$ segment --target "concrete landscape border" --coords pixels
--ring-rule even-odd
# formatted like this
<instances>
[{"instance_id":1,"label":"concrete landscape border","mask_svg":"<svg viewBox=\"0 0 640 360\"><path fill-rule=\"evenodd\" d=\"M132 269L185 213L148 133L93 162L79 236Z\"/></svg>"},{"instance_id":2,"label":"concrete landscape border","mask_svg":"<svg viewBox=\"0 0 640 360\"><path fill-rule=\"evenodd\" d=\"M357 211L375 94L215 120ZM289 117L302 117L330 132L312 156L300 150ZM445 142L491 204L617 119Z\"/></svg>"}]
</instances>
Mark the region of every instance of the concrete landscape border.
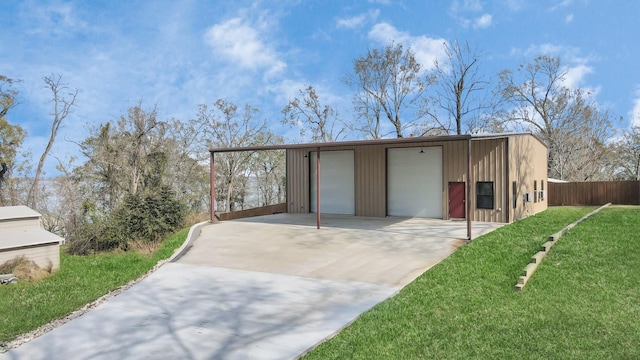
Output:
<instances>
[{"instance_id":1,"label":"concrete landscape border","mask_svg":"<svg viewBox=\"0 0 640 360\"><path fill-rule=\"evenodd\" d=\"M515 286L515 291L521 291L529 280L539 265L549 252L552 246L567 232L591 216L599 212L606 207L610 206L612 203L608 203L592 211L578 220L566 226L559 231L549 236L546 242L541 247L540 251L539 251L531 257L530 262L525 267Z\"/></svg>"}]
</instances>

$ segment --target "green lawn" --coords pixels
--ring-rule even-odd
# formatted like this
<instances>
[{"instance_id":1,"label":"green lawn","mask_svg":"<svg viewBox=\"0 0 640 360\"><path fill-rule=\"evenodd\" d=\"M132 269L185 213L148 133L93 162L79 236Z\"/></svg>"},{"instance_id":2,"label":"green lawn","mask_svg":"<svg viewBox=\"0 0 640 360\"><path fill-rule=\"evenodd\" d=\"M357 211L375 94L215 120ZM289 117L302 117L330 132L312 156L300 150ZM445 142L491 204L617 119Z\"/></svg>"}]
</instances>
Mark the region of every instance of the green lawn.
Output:
<instances>
[{"instance_id":1,"label":"green lawn","mask_svg":"<svg viewBox=\"0 0 640 360\"><path fill-rule=\"evenodd\" d=\"M522 292L514 292L514 286L524 266L547 237L594 208L554 208L478 238L414 281L394 297L376 306L343 331L308 354L304 359L477 359L512 358L525 359L638 359L640 354L640 207L610 207L582 223L561 238L538 269Z\"/></svg>"},{"instance_id":2,"label":"green lawn","mask_svg":"<svg viewBox=\"0 0 640 360\"><path fill-rule=\"evenodd\" d=\"M132 252L117 252L86 256L73 256L62 253L60 270L44 280L0 286L0 345L20 334L30 331L55 319L63 317L130 281L138 278L151 269L160 260L169 258L184 241L189 229L184 229L165 240L152 255L148 255Z\"/></svg>"}]
</instances>

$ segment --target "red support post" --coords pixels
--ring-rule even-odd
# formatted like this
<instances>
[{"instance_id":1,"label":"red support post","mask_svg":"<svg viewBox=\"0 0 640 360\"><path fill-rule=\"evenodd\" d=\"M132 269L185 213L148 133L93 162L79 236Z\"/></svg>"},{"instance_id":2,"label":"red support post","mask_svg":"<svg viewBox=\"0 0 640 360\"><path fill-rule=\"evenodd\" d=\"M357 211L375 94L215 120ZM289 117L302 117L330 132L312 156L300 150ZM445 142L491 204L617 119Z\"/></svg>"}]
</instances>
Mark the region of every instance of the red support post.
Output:
<instances>
[{"instance_id":1,"label":"red support post","mask_svg":"<svg viewBox=\"0 0 640 360\"><path fill-rule=\"evenodd\" d=\"M317 147L317 166L316 173L317 179L316 184L317 184L316 188L317 188L316 194L317 198L316 206L317 222L317 229L320 229L320 208L321 210L320 201L320 168L321 170L320 161L320 149L321 148Z\"/></svg>"},{"instance_id":2,"label":"red support post","mask_svg":"<svg viewBox=\"0 0 640 360\"><path fill-rule=\"evenodd\" d=\"M467 240L470 241L472 240L472 223L471 225L472 217L472 203L471 194L473 181L472 176L472 153L471 149L472 143L471 138L469 138L467 144L468 147L467 152L467 187L466 204L467 210Z\"/></svg>"},{"instance_id":3,"label":"red support post","mask_svg":"<svg viewBox=\"0 0 640 360\"><path fill-rule=\"evenodd\" d=\"M211 217L210 219L212 223L215 222L215 175L214 158L214 154L215 153L211 152L210 165L210 211Z\"/></svg>"}]
</instances>

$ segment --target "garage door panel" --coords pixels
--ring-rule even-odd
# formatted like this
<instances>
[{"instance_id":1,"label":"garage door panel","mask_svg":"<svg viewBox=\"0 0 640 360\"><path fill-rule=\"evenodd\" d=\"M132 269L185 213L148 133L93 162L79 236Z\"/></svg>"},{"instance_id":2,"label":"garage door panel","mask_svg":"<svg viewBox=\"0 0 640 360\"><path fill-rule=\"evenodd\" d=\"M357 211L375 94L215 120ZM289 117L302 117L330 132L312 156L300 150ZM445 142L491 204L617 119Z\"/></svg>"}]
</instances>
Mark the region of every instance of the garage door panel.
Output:
<instances>
[{"instance_id":1,"label":"garage door panel","mask_svg":"<svg viewBox=\"0 0 640 360\"><path fill-rule=\"evenodd\" d=\"M387 205L387 214L393 216L425 217L432 218L442 218L442 147L426 147L424 148L395 148L387 150L387 178L388 182Z\"/></svg>"},{"instance_id":2,"label":"garage door panel","mask_svg":"<svg viewBox=\"0 0 640 360\"><path fill-rule=\"evenodd\" d=\"M320 153L320 206L321 213L342 214L355 214L355 181L354 158L354 151L350 150L346 151L328 151ZM310 212L316 212L317 166L317 152L311 152L310 185Z\"/></svg>"}]
</instances>

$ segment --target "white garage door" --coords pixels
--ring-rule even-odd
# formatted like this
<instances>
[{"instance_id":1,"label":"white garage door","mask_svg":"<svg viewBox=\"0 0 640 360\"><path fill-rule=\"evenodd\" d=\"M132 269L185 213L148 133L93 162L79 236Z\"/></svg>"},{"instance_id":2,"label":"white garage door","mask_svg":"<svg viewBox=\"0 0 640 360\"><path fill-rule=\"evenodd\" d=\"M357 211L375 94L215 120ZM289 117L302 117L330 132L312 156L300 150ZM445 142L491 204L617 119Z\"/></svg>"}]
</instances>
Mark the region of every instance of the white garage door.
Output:
<instances>
[{"instance_id":1,"label":"white garage door","mask_svg":"<svg viewBox=\"0 0 640 360\"><path fill-rule=\"evenodd\" d=\"M320 153L320 212L334 214L355 214L355 186L354 151L350 150L346 151L328 151ZM310 193L311 197L310 208L311 212L316 212L317 192L317 180L316 173L317 156L316 152L311 152L310 177Z\"/></svg>"},{"instance_id":2,"label":"white garage door","mask_svg":"<svg viewBox=\"0 0 640 360\"><path fill-rule=\"evenodd\" d=\"M425 147L423 148L396 148L387 150L387 186L388 190L387 197L387 213L391 216L401 216L435 218L442 218L442 186L443 181L442 172L442 147Z\"/></svg>"}]
</instances>

